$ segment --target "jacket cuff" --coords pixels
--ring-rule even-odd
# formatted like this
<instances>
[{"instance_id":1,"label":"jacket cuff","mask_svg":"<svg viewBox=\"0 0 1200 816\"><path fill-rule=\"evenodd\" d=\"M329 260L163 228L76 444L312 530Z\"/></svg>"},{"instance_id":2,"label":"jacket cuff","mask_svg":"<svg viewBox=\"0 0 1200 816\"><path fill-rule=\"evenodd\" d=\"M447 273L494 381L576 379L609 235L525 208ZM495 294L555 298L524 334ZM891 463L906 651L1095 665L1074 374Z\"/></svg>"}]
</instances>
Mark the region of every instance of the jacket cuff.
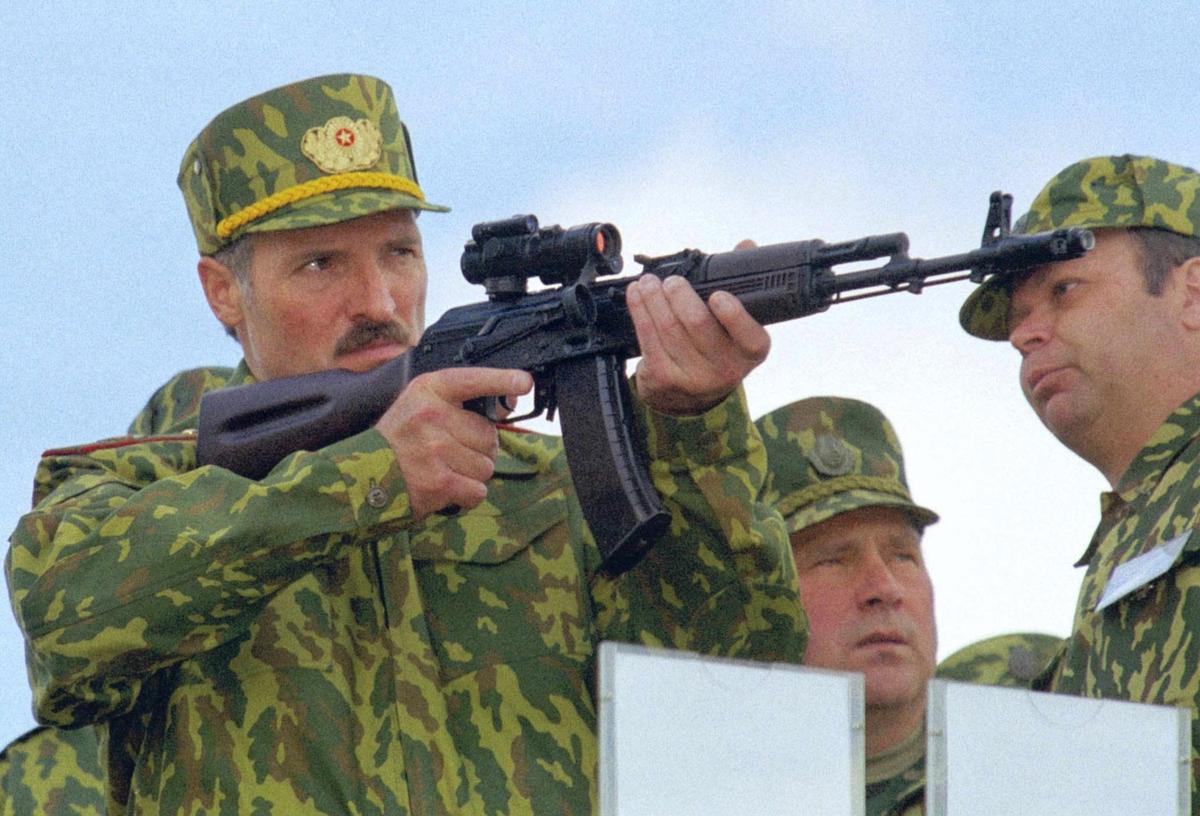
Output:
<instances>
[{"instance_id":1,"label":"jacket cuff","mask_svg":"<svg viewBox=\"0 0 1200 816\"><path fill-rule=\"evenodd\" d=\"M646 431L647 450L652 460L664 463L673 471L686 470L694 466L711 467L758 454L765 456L758 432L750 418L743 386L740 386L723 401L702 414L691 416L674 416L657 412L635 398L635 404ZM765 460L755 470L761 470L765 465Z\"/></svg>"},{"instance_id":2,"label":"jacket cuff","mask_svg":"<svg viewBox=\"0 0 1200 816\"><path fill-rule=\"evenodd\" d=\"M342 481L331 483L327 490L342 491L357 525L361 528L410 519L411 509L406 483L402 475L394 453L386 439L378 430L371 428L323 448L320 452L339 472Z\"/></svg>"}]
</instances>

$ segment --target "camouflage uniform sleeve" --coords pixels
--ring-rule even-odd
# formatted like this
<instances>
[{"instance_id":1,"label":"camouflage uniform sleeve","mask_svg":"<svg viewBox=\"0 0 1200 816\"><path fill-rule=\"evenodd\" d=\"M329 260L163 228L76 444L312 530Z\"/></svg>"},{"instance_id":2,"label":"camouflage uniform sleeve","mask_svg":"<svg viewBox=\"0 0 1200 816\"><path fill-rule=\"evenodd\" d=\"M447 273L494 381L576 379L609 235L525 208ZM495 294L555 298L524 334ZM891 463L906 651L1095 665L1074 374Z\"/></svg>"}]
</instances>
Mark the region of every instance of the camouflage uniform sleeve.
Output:
<instances>
[{"instance_id":1,"label":"camouflage uniform sleeve","mask_svg":"<svg viewBox=\"0 0 1200 816\"><path fill-rule=\"evenodd\" d=\"M719 405L701 416L678 418L655 413L638 403L646 429L653 481L672 517L670 529L632 570L617 578L598 577L593 584L600 638L684 649L705 654L800 662L806 643L806 620L800 607L794 567L782 518L758 499L766 471L766 454L757 431L750 420L741 388Z\"/></svg>"},{"instance_id":2,"label":"camouflage uniform sleeve","mask_svg":"<svg viewBox=\"0 0 1200 816\"><path fill-rule=\"evenodd\" d=\"M130 712L144 681L151 673L244 634L267 599L360 537L411 523L405 486L390 448L378 431L369 430L318 451L292 454L258 483L213 466L195 468L195 444L187 437L124 441L48 453L38 467L35 509L19 521L5 565L13 606L25 637L36 715L41 722L65 727L100 721Z\"/></svg>"}]
</instances>

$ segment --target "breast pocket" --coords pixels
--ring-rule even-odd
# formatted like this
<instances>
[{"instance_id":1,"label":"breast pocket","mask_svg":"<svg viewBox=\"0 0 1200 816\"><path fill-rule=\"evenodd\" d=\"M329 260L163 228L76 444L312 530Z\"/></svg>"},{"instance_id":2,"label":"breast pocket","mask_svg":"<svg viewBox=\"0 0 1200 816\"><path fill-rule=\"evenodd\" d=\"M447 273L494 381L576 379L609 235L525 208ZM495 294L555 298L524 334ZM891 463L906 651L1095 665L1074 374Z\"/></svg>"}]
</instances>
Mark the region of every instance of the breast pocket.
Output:
<instances>
[{"instance_id":1,"label":"breast pocket","mask_svg":"<svg viewBox=\"0 0 1200 816\"><path fill-rule=\"evenodd\" d=\"M413 537L410 543L431 637L445 681L493 665L506 664L550 654L568 656L587 651L590 613L580 551L583 542L571 539L566 495L559 489L520 503L485 504L471 511L438 520Z\"/></svg>"}]
</instances>

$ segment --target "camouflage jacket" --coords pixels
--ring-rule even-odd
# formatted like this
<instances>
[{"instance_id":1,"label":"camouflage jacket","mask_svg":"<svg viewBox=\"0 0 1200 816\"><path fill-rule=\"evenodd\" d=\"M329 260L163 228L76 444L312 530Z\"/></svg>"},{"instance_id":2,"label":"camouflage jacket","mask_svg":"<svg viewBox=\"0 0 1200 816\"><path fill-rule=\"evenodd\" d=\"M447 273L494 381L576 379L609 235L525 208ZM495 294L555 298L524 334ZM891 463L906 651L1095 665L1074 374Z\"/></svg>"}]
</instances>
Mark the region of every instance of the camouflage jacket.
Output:
<instances>
[{"instance_id":1,"label":"camouflage jacket","mask_svg":"<svg viewBox=\"0 0 1200 816\"><path fill-rule=\"evenodd\" d=\"M924 802L925 792L925 779L924 756L920 762L901 774L884 781L866 786L866 816L923 816L925 812Z\"/></svg>"},{"instance_id":2,"label":"camouflage jacket","mask_svg":"<svg viewBox=\"0 0 1200 816\"><path fill-rule=\"evenodd\" d=\"M38 727L16 739L0 750L0 816L102 816L105 812L105 790L99 761L95 729L89 727L71 730Z\"/></svg>"},{"instance_id":3,"label":"camouflage jacket","mask_svg":"<svg viewBox=\"0 0 1200 816\"><path fill-rule=\"evenodd\" d=\"M1200 814L1200 730L1197 718L1200 703L1200 532L1196 529L1200 519L1200 398L1199 394L1176 410L1158 429L1121 479L1118 491L1102 495L1102 519L1078 566L1088 565L1077 602L1073 632L1058 660L1046 674L1050 690L1064 693L1189 707L1192 715L1192 811Z\"/></svg>"},{"instance_id":4,"label":"camouflage jacket","mask_svg":"<svg viewBox=\"0 0 1200 816\"><path fill-rule=\"evenodd\" d=\"M868 758L866 764L866 816L924 816L925 772L925 728L920 728L918 732L895 749L891 749L883 756Z\"/></svg>"},{"instance_id":5,"label":"camouflage jacket","mask_svg":"<svg viewBox=\"0 0 1200 816\"><path fill-rule=\"evenodd\" d=\"M559 438L504 431L487 501L471 511L412 521L400 471L383 436L371 429L316 452L295 452L257 483L215 467L196 467L194 438L187 434L117 440L47 453L37 470L34 511L21 519L5 564L14 604L26 641L37 717L55 725L104 724L100 731L114 813L583 814L594 812L597 751L592 668L597 642L617 639L716 654L798 662L804 646L804 623L781 519L754 500L764 476L765 456L739 393L702 416L675 420L639 408L651 452L653 478L673 517L671 530L636 568L615 580L598 572L598 554L575 499ZM246 380L244 365L230 383Z\"/></svg>"}]
</instances>

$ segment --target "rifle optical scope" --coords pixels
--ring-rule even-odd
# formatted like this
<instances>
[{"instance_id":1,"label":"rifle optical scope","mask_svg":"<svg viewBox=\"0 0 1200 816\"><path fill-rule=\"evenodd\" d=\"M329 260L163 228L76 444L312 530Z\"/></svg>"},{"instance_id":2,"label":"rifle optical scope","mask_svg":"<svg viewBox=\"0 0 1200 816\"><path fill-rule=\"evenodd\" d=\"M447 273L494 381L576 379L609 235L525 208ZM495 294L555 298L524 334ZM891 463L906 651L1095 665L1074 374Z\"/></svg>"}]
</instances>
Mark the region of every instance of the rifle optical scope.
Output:
<instances>
[{"instance_id":1,"label":"rifle optical scope","mask_svg":"<svg viewBox=\"0 0 1200 816\"><path fill-rule=\"evenodd\" d=\"M472 239L465 244L461 259L461 270L468 283L487 285L489 292L524 290L524 282L536 275L545 285L568 285L618 273L622 268L620 232L610 223L593 222L564 229L558 225L540 229L534 215L516 215L507 219L476 224L472 229Z\"/></svg>"}]
</instances>

